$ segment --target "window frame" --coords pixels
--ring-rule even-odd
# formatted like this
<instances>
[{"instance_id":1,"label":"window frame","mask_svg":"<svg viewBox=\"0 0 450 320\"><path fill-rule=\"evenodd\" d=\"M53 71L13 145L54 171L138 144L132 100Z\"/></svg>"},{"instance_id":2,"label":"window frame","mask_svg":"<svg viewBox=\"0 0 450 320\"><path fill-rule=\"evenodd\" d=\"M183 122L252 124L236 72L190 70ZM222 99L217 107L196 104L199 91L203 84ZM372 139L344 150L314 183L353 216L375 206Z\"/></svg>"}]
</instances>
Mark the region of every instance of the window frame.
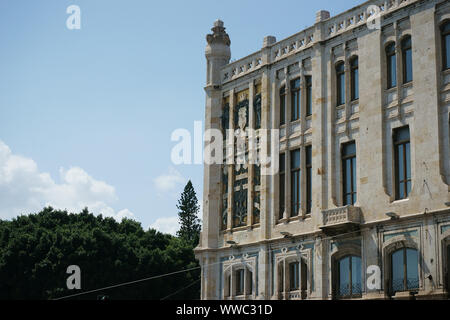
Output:
<instances>
[{"instance_id":1,"label":"window frame","mask_svg":"<svg viewBox=\"0 0 450 320\"><path fill-rule=\"evenodd\" d=\"M360 260L360 267L362 268L362 257L354 254L348 254L341 257L335 261L336 278L335 283L336 288L335 291L335 297L338 299L345 299L358 298L362 297L363 282L362 269L361 272L361 277L360 281L361 287L361 292L353 294L353 258L356 258ZM341 295L340 292L341 279L340 272L340 262L345 259L349 259L349 268L348 273L349 279L349 285L350 295Z\"/></svg>"},{"instance_id":2,"label":"window frame","mask_svg":"<svg viewBox=\"0 0 450 320\"><path fill-rule=\"evenodd\" d=\"M286 210L286 201L285 203L286 197L286 153L281 153L279 159L280 163L279 184L279 202L280 200L279 207L279 220L283 219L283 215Z\"/></svg>"},{"instance_id":3,"label":"window frame","mask_svg":"<svg viewBox=\"0 0 450 320\"><path fill-rule=\"evenodd\" d=\"M419 251L415 248L406 247L402 247L390 253L390 273L389 286L390 292L393 296L398 292L403 292L414 291L419 289L420 285L419 262ZM403 290L398 290L394 291L393 279L394 269L393 259L393 255L403 250ZM408 288L408 277L407 279L408 273L408 265L407 254L408 250L414 250L417 254L418 261L416 266L417 268L417 288Z\"/></svg>"},{"instance_id":4,"label":"window frame","mask_svg":"<svg viewBox=\"0 0 450 320\"><path fill-rule=\"evenodd\" d=\"M301 212L301 178L301 148L297 149L291 151L290 157L290 161L291 167L290 165L291 187L291 212L290 217L298 217ZM294 166L295 161L294 156L297 152L299 156L299 166L297 167ZM294 196L295 192L294 191L297 187L297 202L294 201L295 197Z\"/></svg>"},{"instance_id":5,"label":"window frame","mask_svg":"<svg viewBox=\"0 0 450 320\"><path fill-rule=\"evenodd\" d=\"M402 60L403 72L403 84L407 84L412 82L413 80L413 71L412 50L412 38L410 35L406 35L401 41ZM408 77L408 69L409 71L408 65L410 65L411 72L410 76L410 80ZM410 53L409 57L407 54L408 50Z\"/></svg>"},{"instance_id":6,"label":"window frame","mask_svg":"<svg viewBox=\"0 0 450 320\"><path fill-rule=\"evenodd\" d=\"M236 272L235 277L236 275L236 296L243 296L245 293L245 269L237 269Z\"/></svg>"},{"instance_id":7,"label":"window frame","mask_svg":"<svg viewBox=\"0 0 450 320\"><path fill-rule=\"evenodd\" d=\"M398 82L397 75L397 63L396 58L397 60L396 43L394 42L389 42L386 46L385 48L387 68L387 88L388 90L396 87ZM395 77L395 79L392 78L393 74Z\"/></svg>"},{"instance_id":8,"label":"window frame","mask_svg":"<svg viewBox=\"0 0 450 320\"><path fill-rule=\"evenodd\" d=\"M342 186L343 190L342 195L342 202L344 206L349 205L354 205L357 200L357 185L354 183L357 182L356 172L357 166L357 155L356 142L353 140L343 144L342 143L341 150L342 177ZM349 181L347 181L347 164L348 160L350 163L350 193L346 192ZM345 148L351 145L354 145L355 149L354 153L345 154ZM351 195L352 203L347 203L347 196ZM356 161L353 164L353 159ZM353 172L355 171L355 177Z\"/></svg>"},{"instance_id":9,"label":"window frame","mask_svg":"<svg viewBox=\"0 0 450 320\"><path fill-rule=\"evenodd\" d=\"M395 200L401 200L408 199L412 188L412 182L411 159L411 145L410 130L409 126L404 126L394 129L393 133L394 159L395 189ZM400 180L400 166L399 159L400 147L402 147L402 155L403 161L402 165L403 169L403 180ZM397 136L401 130L406 130L404 129L408 129L408 139L397 139ZM404 196L401 196L400 191L400 187L403 183L404 192ZM409 144L409 153L406 152L407 148L405 147ZM410 173L409 179L407 174L409 170ZM408 164L409 162L409 169L408 170ZM409 191L408 188L408 182L409 184Z\"/></svg>"},{"instance_id":10,"label":"window frame","mask_svg":"<svg viewBox=\"0 0 450 320\"><path fill-rule=\"evenodd\" d=\"M447 56L450 55L450 47L447 47L446 37L450 37L450 20L446 20L441 24L440 29L441 36L442 50L442 61L443 71L450 70L450 59L448 62L447 60ZM444 29L448 28L448 30Z\"/></svg>"},{"instance_id":11,"label":"window frame","mask_svg":"<svg viewBox=\"0 0 450 320\"><path fill-rule=\"evenodd\" d=\"M280 97L280 126L286 125L286 111L287 107L286 100L287 97L286 86L282 86L280 89L279 95Z\"/></svg>"},{"instance_id":12,"label":"window frame","mask_svg":"<svg viewBox=\"0 0 450 320\"><path fill-rule=\"evenodd\" d=\"M298 261L293 261L288 264L289 274L289 291L291 292L300 290L300 262Z\"/></svg>"},{"instance_id":13,"label":"window frame","mask_svg":"<svg viewBox=\"0 0 450 320\"><path fill-rule=\"evenodd\" d=\"M312 145L309 145L305 147L305 161L306 181L306 214L311 214L312 210Z\"/></svg>"},{"instance_id":14,"label":"window frame","mask_svg":"<svg viewBox=\"0 0 450 320\"><path fill-rule=\"evenodd\" d=\"M306 93L306 108L305 113L306 117L308 117L312 115L312 76L308 75L306 77L305 75Z\"/></svg>"},{"instance_id":15,"label":"window frame","mask_svg":"<svg viewBox=\"0 0 450 320\"><path fill-rule=\"evenodd\" d=\"M355 101L359 100L359 56L355 56L351 58L350 63L351 71L350 75L351 89L351 101Z\"/></svg>"},{"instance_id":16,"label":"window frame","mask_svg":"<svg viewBox=\"0 0 450 320\"><path fill-rule=\"evenodd\" d=\"M290 90L291 94L291 122L297 121L300 120L301 108L301 80L302 79L298 78L297 79L291 80L291 86ZM298 82L298 86L294 85Z\"/></svg>"},{"instance_id":17,"label":"window frame","mask_svg":"<svg viewBox=\"0 0 450 320\"><path fill-rule=\"evenodd\" d=\"M336 63L335 67L336 77L336 105L338 106L345 105L346 101L346 96L345 92L346 88L345 69L345 64L343 61L339 61L341 62ZM341 69L342 66L342 71Z\"/></svg>"}]
</instances>

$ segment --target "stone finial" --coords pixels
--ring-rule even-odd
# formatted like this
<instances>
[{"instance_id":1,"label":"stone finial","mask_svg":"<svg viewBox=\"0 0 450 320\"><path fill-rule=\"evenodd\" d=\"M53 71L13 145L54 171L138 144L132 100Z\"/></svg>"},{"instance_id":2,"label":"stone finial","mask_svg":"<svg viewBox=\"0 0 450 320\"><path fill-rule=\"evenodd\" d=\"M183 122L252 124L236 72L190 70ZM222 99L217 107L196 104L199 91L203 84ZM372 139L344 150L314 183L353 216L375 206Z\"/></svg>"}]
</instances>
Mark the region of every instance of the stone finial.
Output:
<instances>
[{"instance_id":1,"label":"stone finial","mask_svg":"<svg viewBox=\"0 0 450 320\"><path fill-rule=\"evenodd\" d=\"M318 23L329 19L330 17L330 12L325 10L321 10L316 13L316 23Z\"/></svg>"},{"instance_id":2,"label":"stone finial","mask_svg":"<svg viewBox=\"0 0 450 320\"><path fill-rule=\"evenodd\" d=\"M263 47L264 48L268 47L274 44L275 42L276 44L276 37L272 36L266 36L265 38L264 36Z\"/></svg>"},{"instance_id":3,"label":"stone finial","mask_svg":"<svg viewBox=\"0 0 450 320\"><path fill-rule=\"evenodd\" d=\"M231 42L229 37L225 30L224 24L222 20L217 19L214 23L214 27L210 30L214 33L208 34L206 39L208 43L208 44L219 43L227 45L225 46L230 46Z\"/></svg>"}]
</instances>

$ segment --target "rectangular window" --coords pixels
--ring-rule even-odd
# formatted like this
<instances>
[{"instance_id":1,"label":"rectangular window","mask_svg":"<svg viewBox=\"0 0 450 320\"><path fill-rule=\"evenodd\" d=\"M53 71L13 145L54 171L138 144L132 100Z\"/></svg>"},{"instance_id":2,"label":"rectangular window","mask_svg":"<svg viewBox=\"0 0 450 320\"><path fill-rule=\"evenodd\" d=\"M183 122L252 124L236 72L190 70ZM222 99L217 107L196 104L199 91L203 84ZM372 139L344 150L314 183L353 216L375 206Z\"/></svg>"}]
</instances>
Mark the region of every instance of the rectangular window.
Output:
<instances>
[{"instance_id":1,"label":"rectangular window","mask_svg":"<svg viewBox=\"0 0 450 320\"><path fill-rule=\"evenodd\" d=\"M299 290L299 262L294 262L289 264L289 273L290 291L295 291Z\"/></svg>"},{"instance_id":2,"label":"rectangular window","mask_svg":"<svg viewBox=\"0 0 450 320\"><path fill-rule=\"evenodd\" d=\"M285 87L282 87L280 90L280 126L285 125L286 123L286 92Z\"/></svg>"},{"instance_id":3,"label":"rectangular window","mask_svg":"<svg viewBox=\"0 0 450 320\"><path fill-rule=\"evenodd\" d=\"M279 164L280 168L279 181L279 219L283 219L283 217L285 210L285 177L286 177L285 173L286 169L285 160L286 160L285 153L281 154L280 153Z\"/></svg>"},{"instance_id":4,"label":"rectangular window","mask_svg":"<svg viewBox=\"0 0 450 320\"><path fill-rule=\"evenodd\" d=\"M404 76L403 83L406 83L405 84L410 82L413 81L413 76L412 55L412 46L411 37L407 36L402 42L403 64L403 78Z\"/></svg>"},{"instance_id":5,"label":"rectangular window","mask_svg":"<svg viewBox=\"0 0 450 320\"><path fill-rule=\"evenodd\" d=\"M306 83L306 116L311 116L312 114L312 78L311 76L307 76L305 77Z\"/></svg>"},{"instance_id":6,"label":"rectangular window","mask_svg":"<svg viewBox=\"0 0 450 320\"><path fill-rule=\"evenodd\" d=\"M450 34L446 34L444 38L444 47L445 51L444 56L445 62L444 66L446 70L449 69L450 69Z\"/></svg>"},{"instance_id":7,"label":"rectangular window","mask_svg":"<svg viewBox=\"0 0 450 320\"><path fill-rule=\"evenodd\" d=\"M441 28L442 37L443 61L443 69L445 70L450 69L450 23L448 20Z\"/></svg>"},{"instance_id":8,"label":"rectangular window","mask_svg":"<svg viewBox=\"0 0 450 320\"><path fill-rule=\"evenodd\" d=\"M312 209L312 146L307 146L305 150L306 156L306 207L306 214L310 214Z\"/></svg>"},{"instance_id":9,"label":"rectangular window","mask_svg":"<svg viewBox=\"0 0 450 320\"><path fill-rule=\"evenodd\" d=\"M343 145L342 150L342 163L343 185L343 205L355 205L357 198L356 173L356 145L354 141Z\"/></svg>"},{"instance_id":10,"label":"rectangular window","mask_svg":"<svg viewBox=\"0 0 450 320\"><path fill-rule=\"evenodd\" d=\"M291 216L293 217L298 216L300 211L301 206L301 169L300 164L301 158L300 153L300 149L291 151Z\"/></svg>"},{"instance_id":11,"label":"rectangular window","mask_svg":"<svg viewBox=\"0 0 450 320\"><path fill-rule=\"evenodd\" d=\"M352 59L351 64L351 97L352 101L358 100L359 98L359 68L358 57L356 57Z\"/></svg>"},{"instance_id":12,"label":"rectangular window","mask_svg":"<svg viewBox=\"0 0 450 320\"><path fill-rule=\"evenodd\" d=\"M245 280L244 274L245 270L243 269L239 269L241 270L237 270L236 275L236 295L239 296L244 294L244 278Z\"/></svg>"},{"instance_id":13,"label":"rectangular window","mask_svg":"<svg viewBox=\"0 0 450 320\"><path fill-rule=\"evenodd\" d=\"M395 43L392 43L386 47L387 67L387 87L388 89L396 87L397 83L396 64L397 66L396 57L396 52Z\"/></svg>"},{"instance_id":14,"label":"rectangular window","mask_svg":"<svg viewBox=\"0 0 450 320\"><path fill-rule=\"evenodd\" d=\"M341 62L336 66L337 96L337 106L344 105L345 103L345 85L346 87L345 80L345 66L343 62Z\"/></svg>"},{"instance_id":15,"label":"rectangular window","mask_svg":"<svg viewBox=\"0 0 450 320\"><path fill-rule=\"evenodd\" d=\"M410 136L409 127L407 126L394 130L394 142L395 164L395 176L396 196L396 200L407 199L411 190L411 169L410 146Z\"/></svg>"},{"instance_id":16,"label":"rectangular window","mask_svg":"<svg viewBox=\"0 0 450 320\"><path fill-rule=\"evenodd\" d=\"M300 79L296 79L296 80L291 81L291 103L292 121L296 121L296 120L300 119L300 106L301 96L300 83Z\"/></svg>"}]
</instances>

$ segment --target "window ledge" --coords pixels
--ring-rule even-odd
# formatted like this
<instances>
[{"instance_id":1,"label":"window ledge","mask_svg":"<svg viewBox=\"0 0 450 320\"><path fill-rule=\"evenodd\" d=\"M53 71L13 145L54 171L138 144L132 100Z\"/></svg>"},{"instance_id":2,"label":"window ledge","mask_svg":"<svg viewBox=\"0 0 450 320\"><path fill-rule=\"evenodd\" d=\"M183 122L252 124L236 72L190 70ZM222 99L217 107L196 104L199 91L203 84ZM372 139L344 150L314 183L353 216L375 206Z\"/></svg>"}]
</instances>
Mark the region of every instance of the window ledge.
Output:
<instances>
[{"instance_id":1,"label":"window ledge","mask_svg":"<svg viewBox=\"0 0 450 320\"><path fill-rule=\"evenodd\" d=\"M409 198L405 198L407 199L401 199L392 201L391 204L400 204L405 203L409 201Z\"/></svg>"},{"instance_id":2,"label":"window ledge","mask_svg":"<svg viewBox=\"0 0 450 320\"><path fill-rule=\"evenodd\" d=\"M413 87L413 81L409 81L411 82L404 83L402 86L402 88L408 88Z\"/></svg>"},{"instance_id":3,"label":"window ledge","mask_svg":"<svg viewBox=\"0 0 450 320\"><path fill-rule=\"evenodd\" d=\"M387 88L386 91L385 89L386 93L391 93L396 91L397 90L397 86L391 88Z\"/></svg>"}]
</instances>

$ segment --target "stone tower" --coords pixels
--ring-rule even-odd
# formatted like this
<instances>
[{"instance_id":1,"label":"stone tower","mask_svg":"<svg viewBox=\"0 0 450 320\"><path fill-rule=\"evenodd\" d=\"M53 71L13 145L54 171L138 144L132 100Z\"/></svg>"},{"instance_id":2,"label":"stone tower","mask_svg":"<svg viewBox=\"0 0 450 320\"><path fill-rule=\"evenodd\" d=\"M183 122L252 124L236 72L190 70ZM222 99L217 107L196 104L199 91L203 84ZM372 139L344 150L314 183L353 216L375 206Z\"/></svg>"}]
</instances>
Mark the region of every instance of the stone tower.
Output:
<instances>
[{"instance_id":1,"label":"stone tower","mask_svg":"<svg viewBox=\"0 0 450 320\"><path fill-rule=\"evenodd\" d=\"M207 72L205 92L206 96L205 121L205 131L212 129L221 129L220 124L222 115L221 104L222 98L220 72L221 74L221 68L229 63L231 56L229 35L225 32L224 23L220 20L216 20L212 29L213 34L208 34L206 38L207 44L205 51L205 55L207 60ZM207 230L201 233L199 248L210 250L214 250L218 248L218 244L220 207L221 164L208 164L204 163L204 169L203 219L203 230ZM217 275L219 271L217 262L215 256L211 256L207 253L200 258L202 266L202 299L218 299L218 293L217 288L218 284Z\"/></svg>"}]
</instances>

